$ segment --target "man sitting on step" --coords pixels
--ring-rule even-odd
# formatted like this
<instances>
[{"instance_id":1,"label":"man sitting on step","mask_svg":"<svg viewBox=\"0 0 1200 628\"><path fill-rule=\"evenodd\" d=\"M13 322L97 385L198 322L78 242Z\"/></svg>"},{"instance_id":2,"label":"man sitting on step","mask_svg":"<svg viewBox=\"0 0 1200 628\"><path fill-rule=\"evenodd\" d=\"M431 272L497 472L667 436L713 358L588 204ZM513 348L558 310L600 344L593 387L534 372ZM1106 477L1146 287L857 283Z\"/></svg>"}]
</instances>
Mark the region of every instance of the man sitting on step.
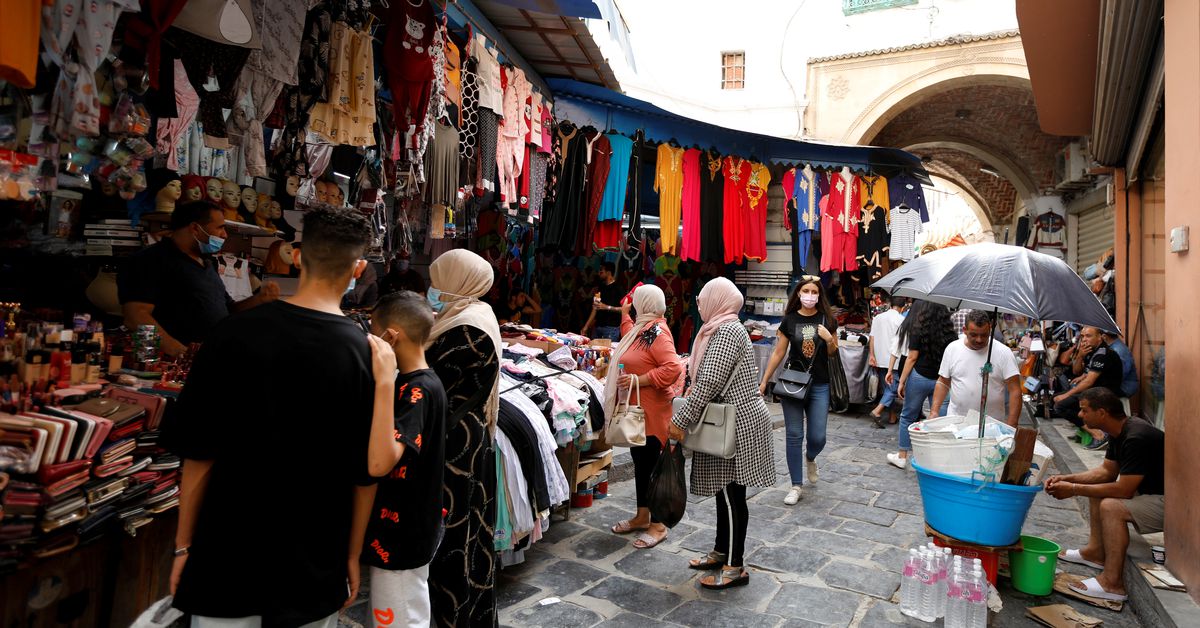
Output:
<instances>
[{"instance_id":1,"label":"man sitting on step","mask_svg":"<svg viewBox=\"0 0 1200 628\"><path fill-rule=\"evenodd\" d=\"M1079 416L1087 427L1104 432L1110 441L1103 464L1083 473L1051 476L1045 483L1045 491L1059 500L1080 496L1089 498L1090 535L1087 545L1080 549L1070 549L1060 554L1059 559L1101 570L1098 575L1071 586L1078 593L1098 599L1120 601L1127 599L1123 578L1124 561L1129 542L1128 523L1133 523L1139 533L1146 534L1162 531L1164 518L1164 433L1141 418L1126 416L1119 397L1107 388L1094 387L1081 392Z\"/></svg>"}]
</instances>

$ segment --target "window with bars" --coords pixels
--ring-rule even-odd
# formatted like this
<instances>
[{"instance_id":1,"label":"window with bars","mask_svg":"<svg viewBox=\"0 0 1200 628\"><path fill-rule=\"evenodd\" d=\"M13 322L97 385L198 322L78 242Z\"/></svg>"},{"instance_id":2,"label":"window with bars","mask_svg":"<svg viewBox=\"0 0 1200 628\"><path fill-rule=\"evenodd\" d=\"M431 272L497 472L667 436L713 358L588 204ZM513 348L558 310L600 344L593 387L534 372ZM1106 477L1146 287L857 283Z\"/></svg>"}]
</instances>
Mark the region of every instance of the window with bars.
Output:
<instances>
[{"instance_id":1,"label":"window with bars","mask_svg":"<svg viewBox=\"0 0 1200 628\"><path fill-rule=\"evenodd\" d=\"M739 89L744 89L745 55L744 51L737 51L735 52L722 52L722 71L721 88L726 90Z\"/></svg>"}]
</instances>

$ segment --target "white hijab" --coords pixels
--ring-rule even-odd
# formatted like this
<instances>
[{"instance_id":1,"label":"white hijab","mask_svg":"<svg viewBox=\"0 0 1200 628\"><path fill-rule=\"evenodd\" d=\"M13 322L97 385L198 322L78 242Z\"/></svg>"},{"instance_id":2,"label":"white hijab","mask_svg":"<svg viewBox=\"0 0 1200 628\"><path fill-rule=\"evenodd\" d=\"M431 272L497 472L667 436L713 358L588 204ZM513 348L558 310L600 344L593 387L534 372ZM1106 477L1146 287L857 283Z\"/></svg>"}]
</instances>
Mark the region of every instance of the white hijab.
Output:
<instances>
[{"instance_id":1,"label":"white hijab","mask_svg":"<svg viewBox=\"0 0 1200 628\"><path fill-rule=\"evenodd\" d=\"M494 431L499 409L500 354L502 347L498 322L491 307L478 299L491 289L493 282L493 269L482 257L466 249L454 249L438 257L430 267L431 285L442 292L443 309L437 316L430 335L430 343L452 328L463 326L474 327L486 333L492 341L496 355L496 376L492 391L485 405L485 409L489 428Z\"/></svg>"},{"instance_id":2,"label":"white hijab","mask_svg":"<svg viewBox=\"0 0 1200 628\"><path fill-rule=\"evenodd\" d=\"M630 348L647 326L662 318L667 309L667 297L659 286L645 285L633 291L633 309L637 310L637 319L633 323L633 329L623 336L612 354L612 359L608 364L608 376L604 381L604 417L610 417L617 405L617 380L620 376L620 369L616 366L621 363L621 358Z\"/></svg>"}]
</instances>

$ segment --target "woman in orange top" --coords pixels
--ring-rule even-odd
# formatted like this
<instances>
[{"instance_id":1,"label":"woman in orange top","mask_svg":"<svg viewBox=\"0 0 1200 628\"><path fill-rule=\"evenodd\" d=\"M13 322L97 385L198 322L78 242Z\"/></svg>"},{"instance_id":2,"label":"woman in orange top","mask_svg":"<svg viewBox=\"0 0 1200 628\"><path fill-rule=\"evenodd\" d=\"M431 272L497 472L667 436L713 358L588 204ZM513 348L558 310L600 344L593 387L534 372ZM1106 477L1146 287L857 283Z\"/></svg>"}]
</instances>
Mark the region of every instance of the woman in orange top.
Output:
<instances>
[{"instance_id":1,"label":"woman in orange top","mask_svg":"<svg viewBox=\"0 0 1200 628\"><path fill-rule=\"evenodd\" d=\"M639 550L652 548L666 538L668 530L663 524L653 520L648 509L648 489L650 476L667 438L667 428L672 416L672 400L679 391L683 372L683 365L676 351L674 340L664 317L666 305L664 292L655 285L642 285L635 290L632 298L636 321L625 314L621 325L622 339L614 351L605 388L605 414L610 418L618 402L637 378L641 406L645 414L646 445L629 449L634 462L637 509L635 517L615 524L611 530L617 534L640 533L634 544ZM631 402L637 403L637 392Z\"/></svg>"}]
</instances>

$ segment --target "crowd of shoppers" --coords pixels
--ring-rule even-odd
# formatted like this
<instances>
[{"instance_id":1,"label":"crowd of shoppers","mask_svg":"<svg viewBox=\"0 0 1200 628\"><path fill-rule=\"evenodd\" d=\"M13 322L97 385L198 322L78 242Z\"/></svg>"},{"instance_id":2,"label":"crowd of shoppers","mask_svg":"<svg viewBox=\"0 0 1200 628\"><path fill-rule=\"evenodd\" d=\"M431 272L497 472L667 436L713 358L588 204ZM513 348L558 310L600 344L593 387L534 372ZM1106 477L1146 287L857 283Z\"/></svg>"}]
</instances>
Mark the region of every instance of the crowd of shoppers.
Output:
<instances>
[{"instance_id":1,"label":"crowd of shoppers","mask_svg":"<svg viewBox=\"0 0 1200 628\"><path fill-rule=\"evenodd\" d=\"M451 250L432 263L427 294L404 291L384 295L374 307L370 333L342 313L343 297L363 272L371 230L362 215L322 208L307 213L297 293L217 322L198 354L164 438L184 458L172 585L176 607L192 615L192 626L336 626L338 610L356 598L362 564L370 567L372 614L383 624L406 626L496 626L495 451L501 337L493 307L482 300L493 287L493 269L482 257L465 250ZM666 449L687 441L714 402L734 406L736 443L732 457L693 452L689 492L715 498L717 519L713 550L689 562L705 588L721 589L748 584L745 550L749 520L748 487L770 488L776 481L771 416L765 401L779 366L808 375L806 395L781 397L790 488L783 501L794 507L817 477L816 459L826 445L832 369L839 368L837 321L819 277L803 276L792 293L765 372L760 373L749 336L739 317L745 301L739 288L723 277L708 281L695 299L701 322L689 360L682 360L667 322L664 290L647 284L626 295L617 294L610 265L590 326L616 340L602 406L607 417L631 396L645 413L645 443L631 448L635 471L636 512L611 526L614 534L637 534L633 546L649 550L665 540L670 530L651 514L649 487L654 466ZM1086 547L1064 552L1063 559L1103 570L1080 585L1081 593L1118 600L1125 595L1121 574L1129 521L1143 532L1162 528L1162 432L1126 414L1120 399L1137 392L1137 376L1118 337L1087 327L1071 360L1074 387L1055 398L1056 413L1089 429L1109 451L1105 465L1088 473L1050 477L1045 488L1053 497L1089 496L1093 532ZM884 411L898 424L899 450L886 459L905 469L912 449L907 430L915 421L976 409L982 394L980 368L991 359L987 414L1015 425L1021 409L1021 388L1014 354L993 338L994 319L985 311L961 311L961 338L949 308L926 301L897 298L872 323L868 350L883 396L871 415L880 428ZM540 313L537 299L515 292L504 303L509 321ZM296 482L295 468L318 460L321 469ZM298 504L313 505L304 516L290 516ZM263 552L264 541L290 551ZM288 377L257 378L264 369ZM342 394L305 394L319 389Z\"/></svg>"}]
</instances>

